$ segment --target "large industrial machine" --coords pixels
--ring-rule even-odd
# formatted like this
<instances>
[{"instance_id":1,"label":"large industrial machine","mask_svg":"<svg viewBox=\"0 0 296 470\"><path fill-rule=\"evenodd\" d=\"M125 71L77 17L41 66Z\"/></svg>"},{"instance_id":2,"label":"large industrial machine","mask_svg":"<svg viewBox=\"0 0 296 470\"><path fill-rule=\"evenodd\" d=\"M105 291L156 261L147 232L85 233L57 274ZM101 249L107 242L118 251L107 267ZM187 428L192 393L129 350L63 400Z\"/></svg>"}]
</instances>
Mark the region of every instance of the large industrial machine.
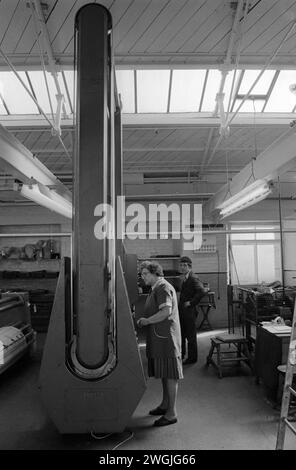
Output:
<instances>
[{"instance_id":1,"label":"large industrial machine","mask_svg":"<svg viewBox=\"0 0 296 470\"><path fill-rule=\"evenodd\" d=\"M40 382L43 400L51 418L61 433L122 432L145 391L146 383L137 343L122 263L125 258L121 238L117 239L116 210L106 213L107 226L111 229L109 235L100 239L95 236L95 225L98 220L98 205L107 204L116 209L116 195L122 195L122 162L120 104L116 95L112 49L112 17L104 6L92 3L80 8L75 19L75 46L77 93L76 100L76 148L74 166L73 229L72 261L68 258L64 259L59 278L40 371Z\"/></svg>"},{"instance_id":2,"label":"large industrial machine","mask_svg":"<svg viewBox=\"0 0 296 470\"><path fill-rule=\"evenodd\" d=\"M1 294L0 303L0 374L11 366L22 357L26 354L34 351L36 343L36 334L31 325L30 309L29 306L28 293L24 292L12 292Z\"/></svg>"}]
</instances>

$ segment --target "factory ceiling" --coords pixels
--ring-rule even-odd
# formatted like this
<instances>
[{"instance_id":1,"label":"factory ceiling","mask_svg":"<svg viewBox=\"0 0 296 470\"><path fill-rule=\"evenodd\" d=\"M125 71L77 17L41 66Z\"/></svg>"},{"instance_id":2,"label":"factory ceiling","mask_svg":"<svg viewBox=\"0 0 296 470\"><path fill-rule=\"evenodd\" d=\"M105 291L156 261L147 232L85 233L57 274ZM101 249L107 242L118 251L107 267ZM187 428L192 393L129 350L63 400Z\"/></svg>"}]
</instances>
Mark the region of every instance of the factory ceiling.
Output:
<instances>
[{"instance_id":1,"label":"factory ceiling","mask_svg":"<svg viewBox=\"0 0 296 470\"><path fill-rule=\"evenodd\" d=\"M193 183L196 192L204 194L216 191L286 131L295 119L296 99L293 86L296 82L296 0L243 0L237 1L215 0L105 0L100 2L110 10L113 20L113 39L117 86L122 100L124 179L128 183L155 184L159 181ZM42 162L66 184L71 188L72 174L72 155L74 144L74 75L73 71L74 41L74 18L78 9L90 1L74 0L49 0L45 1L1 0L0 8L0 122ZM12 191L4 191L9 177L4 171L0 175L1 201L13 201L16 197ZM290 171L283 179L287 182L285 196L293 196L294 171ZM64 99L61 111L61 136L57 131L57 94L63 95Z\"/></svg>"}]
</instances>

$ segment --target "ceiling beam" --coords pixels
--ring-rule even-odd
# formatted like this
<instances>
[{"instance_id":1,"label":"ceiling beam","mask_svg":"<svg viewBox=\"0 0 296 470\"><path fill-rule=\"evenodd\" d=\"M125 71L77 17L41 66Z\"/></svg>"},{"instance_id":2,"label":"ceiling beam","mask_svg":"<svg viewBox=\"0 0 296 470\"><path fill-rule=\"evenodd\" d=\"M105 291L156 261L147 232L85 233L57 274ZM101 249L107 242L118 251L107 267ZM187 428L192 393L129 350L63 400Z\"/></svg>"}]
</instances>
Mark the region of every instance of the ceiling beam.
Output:
<instances>
[{"instance_id":1,"label":"ceiling beam","mask_svg":"<svg viewBox=\"0 0 296 470\"><path fill-rule=\"evenodd\" d=\"M211 113L150 113L148 114L142 113L140 114L122 114L122 121L123 127L136 129L145 127L154 129L165 128L195 128L199 127L212 128L220 128L220 119L217 117L213 117ZM37 128L49 129L47 122L41 115L12 115L14 116L0 115L0 124L8 128L27 128L25 130ZM295 118L295 113L256 113L256 126L288 126ZM242 113L237 115L232 123L232 127L254 127L254 113ZM61 120L61 128L73 128L73 115Z\"/></svg>"},{"instance_id":2,"label":"ceiling beam","mask_svg":"<svg viewBox=\"0 0 296 470\"><path fill-rule=\"evenodd\" d=\"M131 148L127 147L124 147L123 150L125 152L181 152L179 153L188 152L200 152L204 151L204 146L200 146L202 147L192 147L188 148L184 147L142 147L143 148L135 147ZM246 151L250 150L254 151L253 144L251 147L249 144L249 147L241 147L243 146L238 147L232 146L234 147L222 147L221 150L226 151L224 150L231 151ZM34 150L31 151L37 153L39 152L35 150ZM43 152L46 152L46 149L44 149ZM258 150L258 145L257 148ZM263 151L263 146L262 149Z\"/></svg>"},{"instance_id":3,"label":"ceiling beam","mask_svg":"<svg viewBox=\"0 0 296 470\"><path fill-rule=\"evenodd\" d=\"M49 169L42 163L17 139L9 132L1 126L0 129L0 166L6 173L11 175L25 184L29 184L33 181L36 181L47 187L53 188L60 194L70 199L72 194L69 191Z\"/></svg>"},{"instance_id":4,"label":"ceiling beam","mask_svg":"<svg viewBox=\"0 0 296 470\"><path fill-rule=\"evenodd\" d=\"M146 69L169 69L173 68L188 69L216 69L223 66L225 58L225 54L214 54L182 53L168 54L158 53L149 54L145 53L133 54L129 52L119 54L115 54L115 62L116 68L127 69L125 68ZM18 70L41 70L39 54L17 53L6 54ZM268 55L260 53L255 55L249 54L241 54L240 63L240 68L255 69L262 68L262 64L268 60ZM291 55L287 53L282 53L272 63L269 69L296 70L296 62L291 60ZM73 69L74 58L72 54L54 52L55 59L63 70L69 70ZM0 70L9 70L4 61L0 58Z\"/></svg>"}]
</instances>

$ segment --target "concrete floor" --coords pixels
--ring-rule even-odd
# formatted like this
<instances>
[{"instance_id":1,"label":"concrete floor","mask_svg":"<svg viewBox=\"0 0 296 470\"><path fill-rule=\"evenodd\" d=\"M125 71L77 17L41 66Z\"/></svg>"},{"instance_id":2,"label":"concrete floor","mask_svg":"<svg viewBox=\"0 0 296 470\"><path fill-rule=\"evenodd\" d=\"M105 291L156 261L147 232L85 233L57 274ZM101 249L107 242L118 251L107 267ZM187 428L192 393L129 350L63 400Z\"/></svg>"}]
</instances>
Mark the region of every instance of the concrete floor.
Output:
<instances>
[{"instance_id":1,"label":"concrete floor","mask_svg":"<svg viewBox=\"0 0 296 470\"><path fill-rule=\"evenodd\" d=\"M246 449L275 450L276 437L279 414L265 398L263 387L257 385L246 366L230 368L223 379L219 379L214 367L205 368L205 359L209 349L211 336L218 331L198 334L199 354L198 364L184 368L184 379L180 383L178 401L178 423L167 427L157 428L152 426L155 418L146 414L149 410L159 404L161 392L159 380L149 379L146 392L131 419L125 433L113 435L101 440L96 440L88 435L61 436L49 420L41 402L38 387L38 376L44 339L44 335L39 334L37 351L33 358L24 359L0 376L0 450L26 449L31 450L43 449L50 450L56 449L81 450L111 450L133 434L132 438L121 445L119 450L177 450L241 450ZM285 445L285 449L296 449L296 437L287 429ZM141 349L144 365L146 367L145 350Z\"/></svg>"}]
</instances>

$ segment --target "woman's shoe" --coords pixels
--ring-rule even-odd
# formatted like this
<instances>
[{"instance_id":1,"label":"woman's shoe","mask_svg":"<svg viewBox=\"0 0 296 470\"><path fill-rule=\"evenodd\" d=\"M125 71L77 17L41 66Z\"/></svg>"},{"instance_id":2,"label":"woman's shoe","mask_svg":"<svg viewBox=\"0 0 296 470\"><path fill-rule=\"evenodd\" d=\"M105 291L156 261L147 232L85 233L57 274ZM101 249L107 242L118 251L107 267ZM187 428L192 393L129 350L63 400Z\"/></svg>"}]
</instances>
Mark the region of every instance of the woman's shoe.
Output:
<instances>
[{"instance_id":1,"label":"woman's shoe","mask_svg":"<svg viewBox=\"0 0 296 470\"><path fill-rule=\"evenodd\" d=\"M149 414L154 416L163 415L165 414L167 410L160 407L156 407L158 408L152 409L153 410L149 411Z\"/></svg>"},{"instance_id":2,"label":"woman's shoe","mask_svg":"<svg viewBox=\"0 0 296 470\"><path fill-rule=\"evenodd\" d=\"M169 419L165 418L165 416L163 416L154 422L154 426L166 426L168 425L177 423L177 418Z\"/></svg>"}]
</instances>

